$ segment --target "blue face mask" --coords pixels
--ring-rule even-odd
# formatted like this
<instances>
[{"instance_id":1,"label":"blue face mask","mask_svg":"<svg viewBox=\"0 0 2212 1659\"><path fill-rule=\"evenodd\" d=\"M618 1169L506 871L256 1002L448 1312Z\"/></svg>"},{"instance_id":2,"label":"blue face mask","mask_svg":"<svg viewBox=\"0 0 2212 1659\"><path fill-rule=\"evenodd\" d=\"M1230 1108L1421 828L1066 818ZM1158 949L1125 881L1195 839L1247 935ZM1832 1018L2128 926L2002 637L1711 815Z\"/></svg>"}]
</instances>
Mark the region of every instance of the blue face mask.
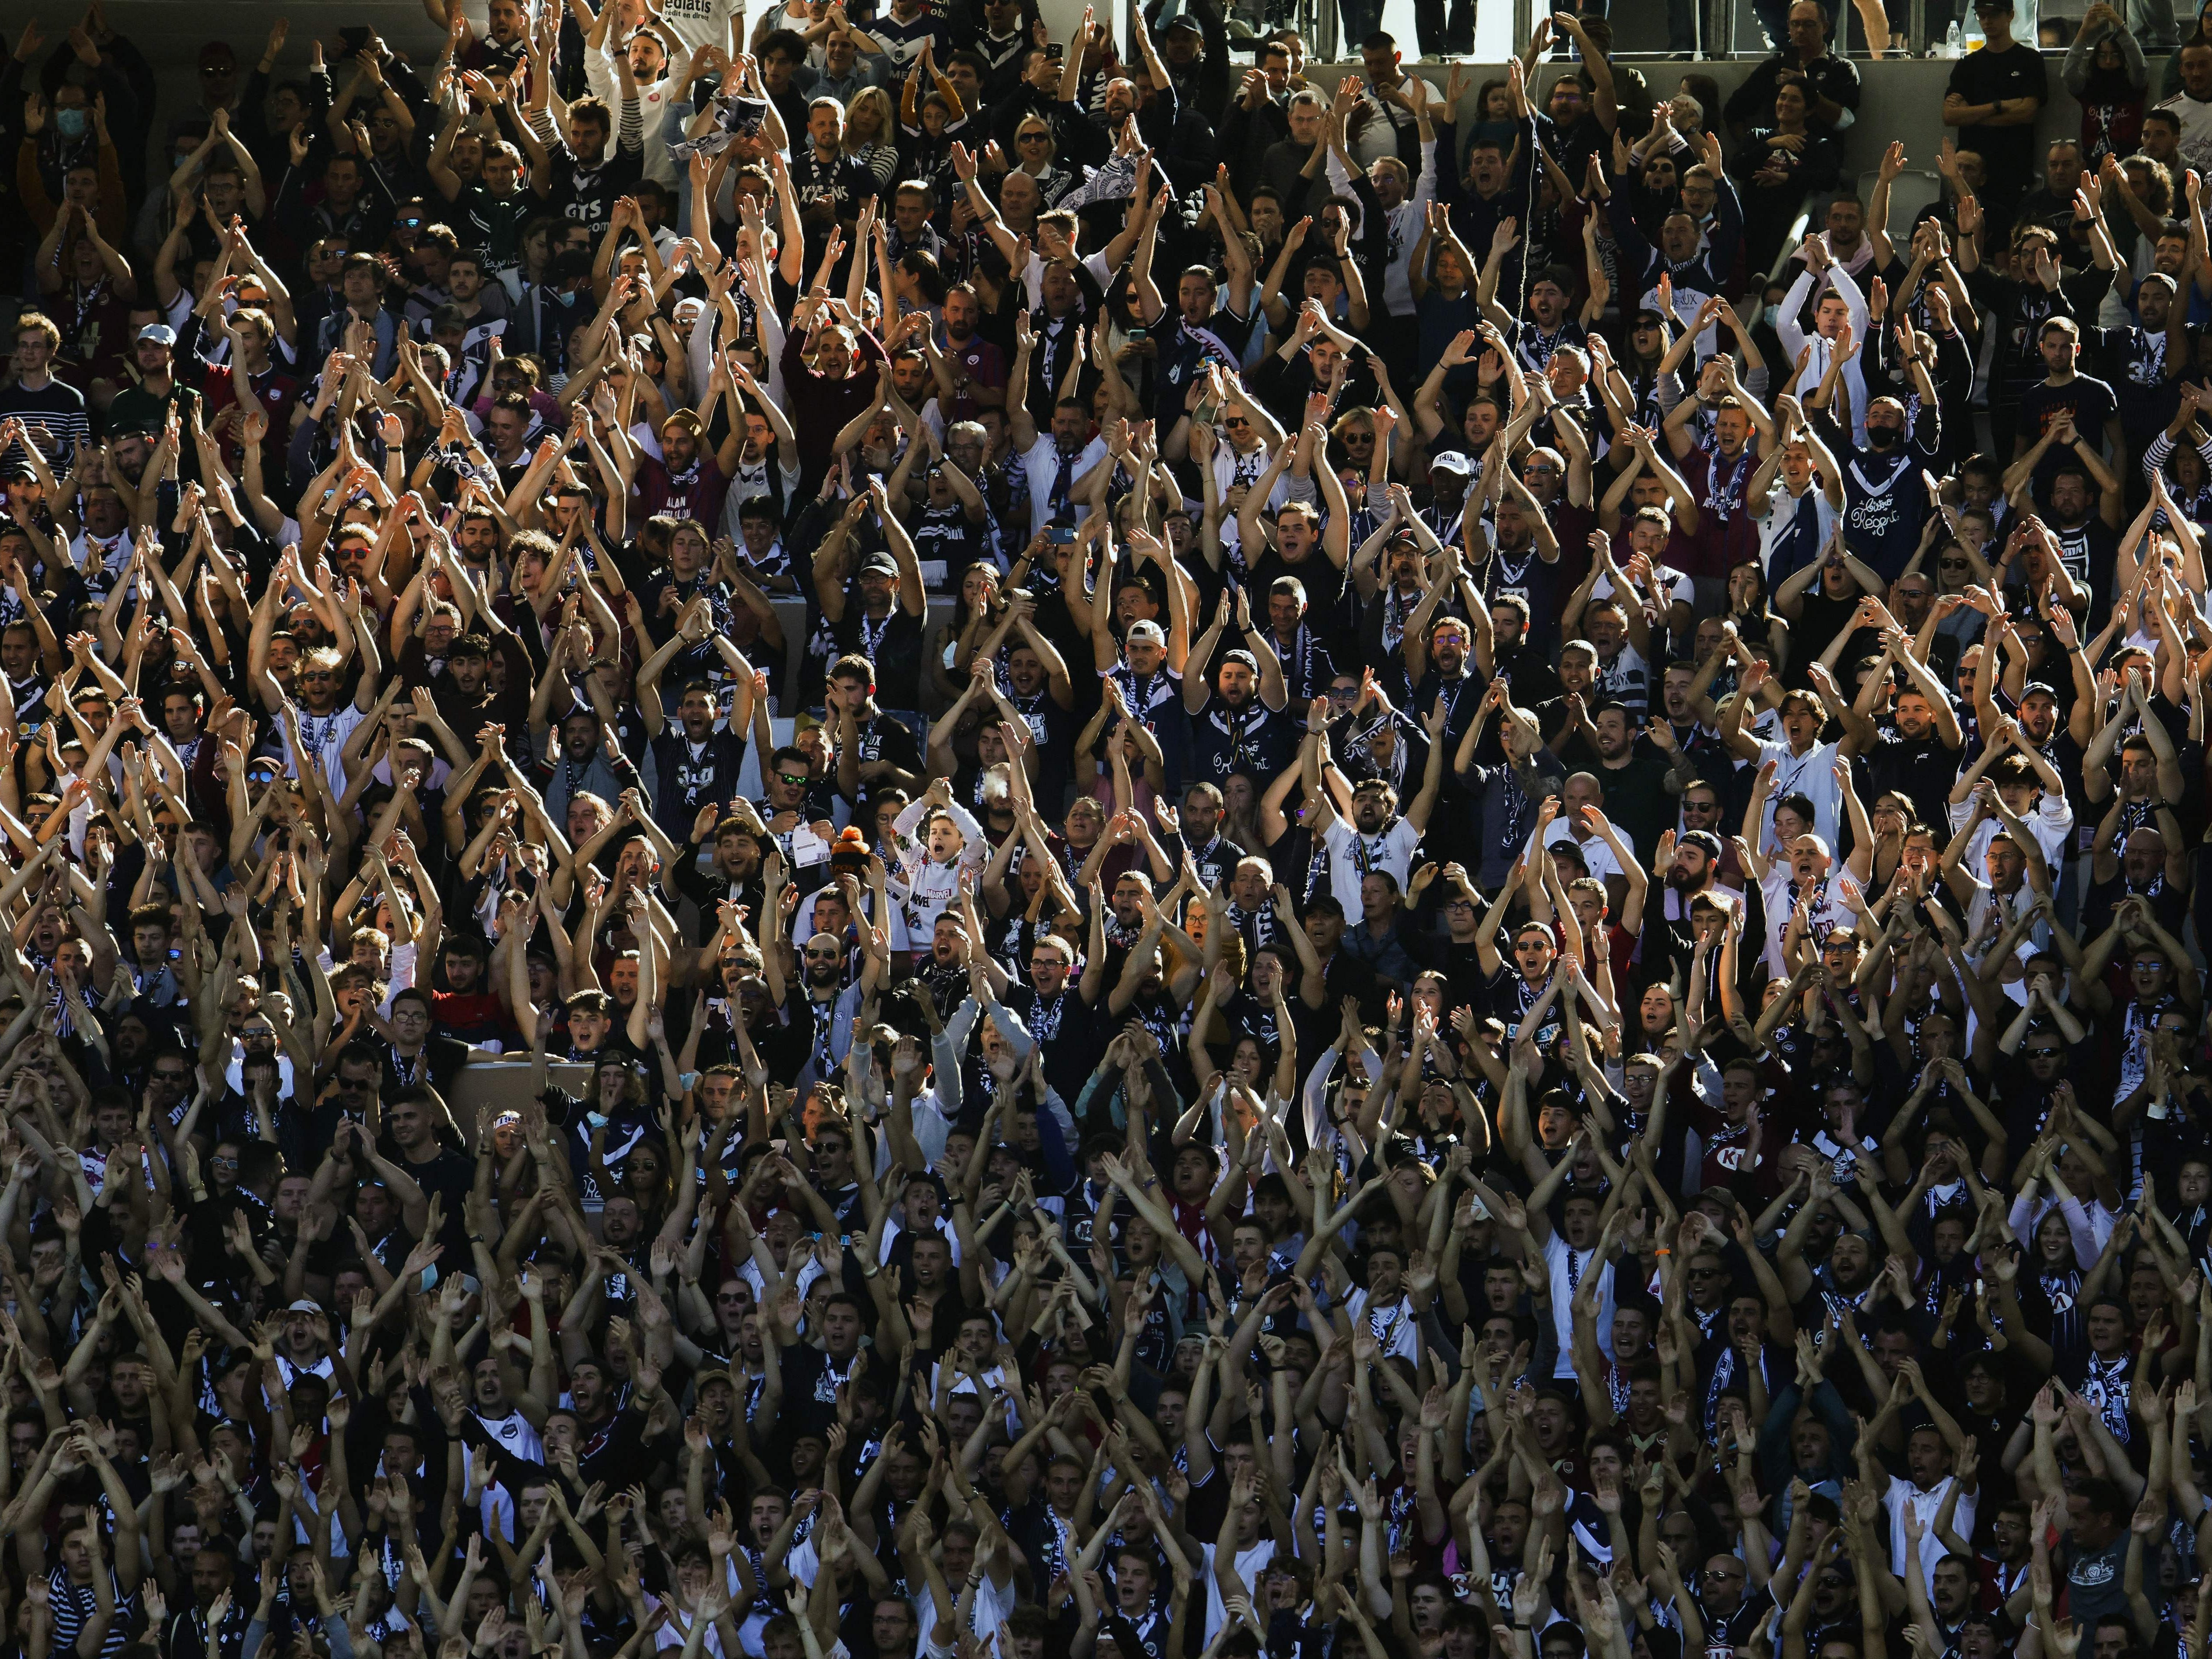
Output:
<instances>
[{"instance_id":1,"label":"blue face mask","mask_svg":"<svg viewBox=\"0 0 2212 1659\"><path fill-rule=\"evenodd\" d=\"M54 128L65 138L81 138L92 130L92 111L79 109L67 109L54 111Z\"/></svg>"}]
</instances>

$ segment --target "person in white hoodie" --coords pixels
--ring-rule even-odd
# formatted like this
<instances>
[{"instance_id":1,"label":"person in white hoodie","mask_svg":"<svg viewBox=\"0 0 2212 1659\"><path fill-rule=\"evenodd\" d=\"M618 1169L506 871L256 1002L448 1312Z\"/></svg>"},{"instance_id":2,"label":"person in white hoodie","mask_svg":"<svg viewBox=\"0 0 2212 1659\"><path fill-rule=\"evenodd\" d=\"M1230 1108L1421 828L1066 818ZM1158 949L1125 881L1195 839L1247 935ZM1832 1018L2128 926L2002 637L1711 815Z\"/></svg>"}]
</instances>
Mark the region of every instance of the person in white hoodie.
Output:
<instances>
[{"instance_id":1,"label":"person in white hoodie","mask_svg":"<svg viewBox=\"0 0 2212 1659\"><path fill-rule=\"evenodd\" d=\"M1808 345L1812 352L1785 389L1802 403L1820 387L1848 324L1853 339L1863 347L1868 340L1869 309L1865 297L1851 274L1831 257L1823 234L1805 237L1802 248L1806 263L1773 316L1776 332L1789 361L1795 366ZM1865 444L1868 397L1860 357L1855 354L1845 360L1842 372L1851 412L1854 442ZM1814 334L1803 333L1801 319L1805 304L1816 294Z\"/></svg>"}]
</instances>

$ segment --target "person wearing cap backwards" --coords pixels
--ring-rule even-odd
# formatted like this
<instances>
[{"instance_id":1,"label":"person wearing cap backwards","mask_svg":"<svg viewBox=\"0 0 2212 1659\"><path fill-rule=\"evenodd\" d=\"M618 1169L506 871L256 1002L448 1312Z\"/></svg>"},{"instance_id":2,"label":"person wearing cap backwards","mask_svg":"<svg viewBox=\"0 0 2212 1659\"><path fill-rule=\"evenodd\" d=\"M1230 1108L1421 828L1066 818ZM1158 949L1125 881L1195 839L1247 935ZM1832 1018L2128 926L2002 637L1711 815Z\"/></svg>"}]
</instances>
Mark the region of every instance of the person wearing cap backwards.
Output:
<instances>
[{"instance_id":1,"label":"person wearing cap backwards","mask_svg":"<svg viewBox=\"0 0 2212 1659\"><path fill-rule=\"evenodd\" d=\"M661 457L644 457L631 483L629 511L638 522L656 516L696 519L702 524L719 524L730 475L736 465L745 431L741 411L732 406L728 432L712 454L707 453L702 415L688 409L673 410L660 425ZM710 414L715 401L734 397L726 366L718 360L702 407Z\"/></svg>"},{"instance_id":2,"label":"person wearing cap backwards","mask_svg":"<svg viewBox=\"0 0 2212 1659\"><path fill-rule=\"evenodd\" d=\"M313 1375L332 1382L339 1377L339 1362L330 1347L331 1327L328 1315L319 1304L304 1298L290 1302L278 1335L275 1361L285 1388L289 1390L302 1376Z\"/></svg>"},{"instance_id":3,"label":"person wearing cap backwards","mask_svg":"<svg viewBox=\"0 0 2212 1659\"><path fill-rule=\"evenodd\" d=\"M1272 778L1289 765L1298 744L1295 724L1284 713L1288 705L1279 663L1253 621L1245 588L1232 595L1224 590L1213 622L1200 637L1186 663L1182 688L1184 708L1191 721L1191 776L1216 784L1238 771ZM1232 596L1237 624L1251 647L1226 651L1209 683L1208 673L1218 641L1231 619Z\"/></svg>"},{"instance_id":4,"label":"person wearing cap backwards","mask_svg":"<svg viewBox=\"0 0 2212 1659\"><path fill-rule=\"evenodd\" d=\"M848 658L864 658L871 669L868 699L894 712L906 730L917 772L921 754L912 736L921 699L921 656L927 600L914 544L890 505L883 481L871 478L866 496L854 502L859 515L872 512L889 551L869 552L860 562L850 589L827 576L823 564L816 566L816 599L836 645ZM865 775L847 782L840 754L840 785L854 801ZM855 765L865 766L882 757L866 754L855 757Z\"/></svg>"},{"instance_id":5,"label":"person wearing cap backwards","mask_svg":"<svg viewBox=\"0 0 2212 1659\"><path fill-rule=\"evenodd\" d=\"M106 414L106 429L111 435L131 431L159 434L163 429L172 406L185 412L201 398L198 390L180 384L174 375L174 352L178 338L175 330L164 322L143 325L137 332L131 351L131 361L137 384L125 385L110 403Z\"/></svg>"}]
</instances>

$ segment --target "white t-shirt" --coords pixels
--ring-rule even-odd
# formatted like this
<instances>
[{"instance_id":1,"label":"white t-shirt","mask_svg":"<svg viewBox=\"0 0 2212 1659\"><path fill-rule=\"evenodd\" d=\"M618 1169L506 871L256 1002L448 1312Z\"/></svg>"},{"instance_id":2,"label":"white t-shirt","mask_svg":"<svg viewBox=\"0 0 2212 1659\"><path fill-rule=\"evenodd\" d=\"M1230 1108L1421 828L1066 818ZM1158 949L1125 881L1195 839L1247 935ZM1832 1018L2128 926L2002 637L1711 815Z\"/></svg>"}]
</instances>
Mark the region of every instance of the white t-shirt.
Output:
<instances>
[{"instance_id":1,"label":"white t-shirt","mask_svg":"<svg viewBox=\"0 0 2212 1659\"><path fill-rule=\"evenodd\" d=\"M1923 1531L1917 1565L1932 1595L1934 1570L1948 1552L1936 1535L1936 1518L1956 1478L1948 1475L1924 1493L1907 1480L1893 1476L1884 1499L1890 1517L1890 1554L1901 1575L1911 1560L1911 1545L1903 1523L1908 1507L1918 1517ZM1952 1526L1960 1537L1971 1536L1976 1517L1978 1492L1960 1492Z\"/></svg>"},{"instance_id":2,"label":"white t-shirt","mask_svg":"<svg viewBox=\"0 0 2212 1659\"><path fill-rule=\"evenodd\" d=\"M1795 875L1787 859L1773 861L1761 883L1766 927L1765 959L1771 973L1778 978L1786 978L1790 970L1784 966L1784 940L1797 901L1789 890ZM1824 940L1828 932L1851 923L1863 908L1863 897L1855 879L1841 868L1832 864L1812 905L1811 927L1814 941Z\"/></svg>"},{"instance_id":3,"label":"white t-shirt","mask_svg":"<svg viewBox=\"0 0 2212 1659\"><path fill-rule=\"evenodd\" d=\"M314 762L321 766L333 797L342 796L347 785L340 753L345 742L367 717L350 699L324 716L313 715L303 704L296 706L301 740ZM301 775L297 758L292 754L289 731L284 737L288 772L296 778Z\"/></svg>"},{"instance_id":4,"label":"white t-shirt","mask_svg":"<svg viewBox=\"0 0 2212 1659\"><path fill-rule=\"evenodd\" d=\"M1205 1640L1210 1644L1229 1618L1215 1573L1218 1545L1210 1541L1202 1545L1204 1558L1201 1575L1206 1589L1207 1601ZM1260 1573L1272 1562L1277 1547L1273 1538L1264 1538L1235 1554L1232 1570L1257 1604L1256 1587Z\"/></svg>"},{"instance_id":5,"label":"white t-shirt","mask_svg":"<svg viewBox=\"0 0 2212 1659\"><path fill-rule=\"evenodd\" d=\"M1412 858L1422 836L1403 816L1396 816L1378 836L1362 835L1344 817L1337 816L1324 833L1323 840L1330 859L1330 890L1349 917L1357 918L1364 913L1359 886L1369 870L1387 871L1397 882L1401 894L1410 880Z\"/></svg>"},{"instance_id":6,"label":"white t-shirt","mask_svg":"<svg viewBox=\"0 0 2212 1659\"><path fill-rule=\"evenodd\" d=\"M1594 1249L1575 1250L1555 1228L1545 1244L1544 1255L1551 1281L1551 1299L1559 1350L1553 1375L1556 1378L1574 1377L1572 1353L1575 1334L1573 1299L1583 1275L1595 1268L1600 1275L1599 1305L1595 1329L1601 1351L1610 1359L1615 1285L1613 1263L1599 1259Z\"/></svg>"},{"instance_id":7,"label":"white t-shirt","mask_svg":"<svg viewBox=\"0 0 2212 1659\"><path fill-rule=\"evenodd\" d=\"M1419 1322L1409 1298L1401 1293L1396 1302L1370 1309L1367 1292L1355 1289L1346 1299L1346 1311L1357 1330L1359 1320L1366 1319L1384 1358L1404 1358L1419 1365L1421 1353Z\"/></svg>"},{"instance_id":8,"label":"white t-shirt","mask_svg":"<svg viewBox=\"0 0 2212 1659\"><path fill-rule=\"evenodd\" d=\"M489 1437L501 1444L507 1451L524 1462L544 1462L544 1446L539 1435L519 1410L511 1408L506 1417L496 1419L487 1417L482 1411L474 1411L477 1419Z\"/></svg>"},{"instance_id":9,"label":"white t-shirt","mask_svg":"<svg viewBox=\"0 0 2212 1659\"><path fill-rule=\"evenodd\" d=\"M2069 802L2063 793L2054 796L2046 791L2039 796L2035 810L2024 820L2054 875L2062 868L2064 851L2075 828L2075 818ZM1986 881L1984 854L2002 826L1996 819L1985 817L1976 829L1962 859L1962 869ZM1973 805L1971 799L1948 806L1953 833L1964 826Z\"/></svg>"},{"instance_id":10,"label":"white t-shirt","mask_svg":"<svg viewBox=\"0 0 2212 1659\"><path fill-rule=\"evenodd\" d=\"M1781 799L1791 794L1803 795L1811 801L1816 815L1813 831L1825 841L1832 855L1838 848L1841 791L1832 770L1838 754L1837 742L1815 743L1801 756L1795 754L1787 742L1760 741L1758 766L1772 760L1778 769L1762 816L1759 852L1773 857L1775 808Z\"/></svg>"},{"instance_id":11,"label":"white t-shirt","mask_svg":"<svg viewBox=\"0 0 2212 1659\"><path fill-rule=\"evenodd\" d=\"M1061 459L1054 435L1048 429L1040 430L1037 441L1018 457L1029 482L1032 520L1030 534L1033 536L1044 530L1052 520L1054 511L1051 500ZM1073 457L1069 469L1070 487L1094 466L1107 457L1108 449L1103 439L1095 438Z\"/></svg>"},{"instance_id":12,"label":"white t-shirt","mask_svg":"<svg viewBox=\"0 0 2212 1659\"><path fill-rule=\"evenodd\" d=\"M1589 875L1601 881L1610 875L1626 875L1609 845L1601 837L1593 834L1586 840L1577 840L1571 827L1563 817L1553 820L1545 836L1546 848L1571 844L1583 857Z\"/></svg>"}]
</instances>

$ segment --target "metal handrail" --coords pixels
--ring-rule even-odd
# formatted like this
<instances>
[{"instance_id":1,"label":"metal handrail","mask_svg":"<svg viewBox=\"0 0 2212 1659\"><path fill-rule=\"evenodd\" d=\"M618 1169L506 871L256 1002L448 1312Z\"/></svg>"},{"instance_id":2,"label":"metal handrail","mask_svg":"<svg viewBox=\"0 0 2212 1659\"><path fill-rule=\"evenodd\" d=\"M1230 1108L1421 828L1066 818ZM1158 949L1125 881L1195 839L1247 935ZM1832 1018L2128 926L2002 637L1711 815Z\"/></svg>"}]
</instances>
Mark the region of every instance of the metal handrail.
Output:
<instances>
[{"instance_id":1,"label":"metal handrail","mask_svg":"<svg viewBox=\"0 0 2212 1659\"><path fill-rule=\"evenodd\" d=\"M1778 281L1781 273L1804 238L1811 220L1811 209L1808 199L1808 206L1801 209L1783 242L1776 257L1760 285L1759 296L1763 299L1765 289Z\"/></svg>"}]
</instances>

